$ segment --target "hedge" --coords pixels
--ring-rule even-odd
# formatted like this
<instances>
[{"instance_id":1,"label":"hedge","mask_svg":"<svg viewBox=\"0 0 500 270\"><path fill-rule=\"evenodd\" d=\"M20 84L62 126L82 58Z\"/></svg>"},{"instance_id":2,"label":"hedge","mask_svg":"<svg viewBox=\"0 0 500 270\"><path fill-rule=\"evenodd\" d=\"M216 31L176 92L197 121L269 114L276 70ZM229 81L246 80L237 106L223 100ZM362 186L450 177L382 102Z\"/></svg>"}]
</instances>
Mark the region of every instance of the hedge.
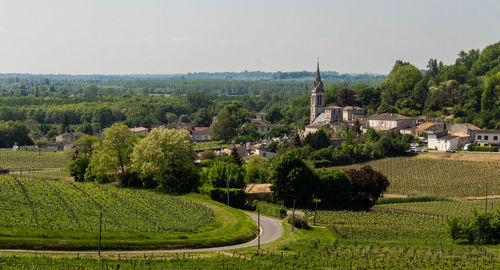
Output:
<instances>
[{"instance_id":1,"label":"hedge","mask_svg":"<svg viewBox=\"0 0 500 270\"><path fill-rule=\"evenodd\" d=\"M496 152L498 151L497 147L491 146L469 146L468 150L470 151L474 151L491 152Z\"/></svg>"},{"instance_id":2,"label":"hedge","mask_svg":"<svg viewBox=\"0 0 500 270\"><path fill-rule=\"evenodd\" d=\"M240 208L244 208L247 200L245 190L243 189L230 189L229 191L230 205L231 207ZM222 203L227 203L227 189L223 188L210 188L209 191L209 195L211 199Z\"/></svg>"}]
</instances>

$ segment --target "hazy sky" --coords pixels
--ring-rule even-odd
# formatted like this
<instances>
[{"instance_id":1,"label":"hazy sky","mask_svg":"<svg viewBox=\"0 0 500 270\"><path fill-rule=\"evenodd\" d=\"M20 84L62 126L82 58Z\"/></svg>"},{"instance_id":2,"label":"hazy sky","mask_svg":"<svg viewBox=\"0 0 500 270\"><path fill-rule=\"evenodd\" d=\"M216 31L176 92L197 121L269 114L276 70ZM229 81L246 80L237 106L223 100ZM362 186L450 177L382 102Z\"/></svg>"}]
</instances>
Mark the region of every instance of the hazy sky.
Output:
<instances>
[{"instance_id":1,"label":"hazy sky","mask_svg":"<svg viewBox=\"0 0 500 270\"><path fill-rule=\"evenodd\" d=\"M396 59L404 59L424 69L429 58L436 58L446 63L453 63L459 51L480 48L500 40L500 1L418 0L317 1L271 0L226 1L194 0L171 1L163 0L0 0L0 73L124 74L207 72L254 70L270 71L315 70L316 57L320 57L321 69L359 73L363 72L388 73Z\"/></svg>"}]
</instances>

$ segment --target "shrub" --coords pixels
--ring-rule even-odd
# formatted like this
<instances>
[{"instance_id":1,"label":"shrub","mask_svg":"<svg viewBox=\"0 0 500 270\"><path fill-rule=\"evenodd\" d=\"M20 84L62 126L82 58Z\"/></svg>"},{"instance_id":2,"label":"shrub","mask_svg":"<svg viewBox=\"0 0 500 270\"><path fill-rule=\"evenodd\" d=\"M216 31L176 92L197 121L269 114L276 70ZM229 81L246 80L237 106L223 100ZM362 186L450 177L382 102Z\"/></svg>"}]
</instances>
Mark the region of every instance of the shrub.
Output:
<instances>
[{"instance_id":1,"label":"shrub","mask_svg":"<svg viewBox=\"0 0 500 270\"><path fill-rule=\"evenodd\" d=\"M496 244L500 243L500 209L495 210L497 211L482 213L478 213L474 210L474 217L469 220L456 217L447 220L448 232L453 240L467 240L471 244Z\"/></svg>"},{"instance_id":2,"label":"shrub","mask_svg":"<svg viewBox=\"0 0 500 270\"><path fill-rule=\"evenodd\" d=\"M262 201L254 201L251 205L257 209L255 210L259 210L261 214L278 218L284 218L286 215L286 207L283 206L278 204L274 204Z\"/></svg>"},{"instance_id":3,"label":"shrub","mask_svg":"<svg viewBox=\"0 0 500 270\"><path fill-rule=\"evenodd\" d=\"M493 146L469 146L468 150L470 151L474 151L491 152L497 152L498 150L498 148Z\"/></svg>"},{"instance_id":4,"label":"shrub","mask_svg":"<svg viewBox=\"0 0 500 270\"><path fill-rule=\"evenodd\" d=\"M372 169L370 166L364 166L358 170L354 169L347 170L346 172L351 179L352 186L351 192L352 196L353 208L363 210L367 210L371 208L375 203L382 193L386 190L389 185L387 178L381 173Z\"/></svg>"},{"instance_id":5,"label":"shrub","mask_svg":"<svg viewBox=\"0 0 500 270\"><path fill-rule=\"evenodd\" d=\"M229 191L230 205L231 207L240 208L244 208L246 205L246 194L244 190L242 189L230 189ZM209 195L211 199L222 203L227 203L227 189L223 188L213 188L209 189Z\"/></svg>"}]
</instances>

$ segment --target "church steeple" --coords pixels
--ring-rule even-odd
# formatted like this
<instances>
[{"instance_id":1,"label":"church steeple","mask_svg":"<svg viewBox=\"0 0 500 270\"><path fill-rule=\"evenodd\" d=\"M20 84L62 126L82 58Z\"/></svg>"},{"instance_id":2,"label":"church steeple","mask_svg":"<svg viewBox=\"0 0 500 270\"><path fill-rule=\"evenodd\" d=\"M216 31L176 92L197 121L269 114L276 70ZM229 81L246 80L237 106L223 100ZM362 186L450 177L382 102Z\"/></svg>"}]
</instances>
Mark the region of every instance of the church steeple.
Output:
<instances>
[{"instance_id":1,"label":"church steeple","mask_svg":"<svg viewBox=\"0 0 500 270\"><path fill-rule=\"evenodd\" d=\"M319 64L319 58L317 62L316 78L313 84L313 87L312 92L324 92L323 86L323 82L322 82L320 73Z\"/></svg>"},{"instance_id":2,"label":"church steeple","mask_svg":"<svg viewBox=\"0 0 500 270\"><path fill-rule=\"evenodd\" d=\"M324 112L325 110L325 105L324 92L323 83L321 79L319 67L319 60L318 58L317 65L316 78L313 84L313 87L311 91L311 96L310 119L310 123L313 123L317 116Z\"/></svg>"},{"instance_id":3,"label":"church steeple","mask_svg":"<svg viewBox=\"0 0 500 270\"><path fill-rule=\"evenodd\" d=\"M316 78L316 82L320 82L321 80L319 65L319 59L318 57L317 65Z\"/></svg>"}]
</instances>

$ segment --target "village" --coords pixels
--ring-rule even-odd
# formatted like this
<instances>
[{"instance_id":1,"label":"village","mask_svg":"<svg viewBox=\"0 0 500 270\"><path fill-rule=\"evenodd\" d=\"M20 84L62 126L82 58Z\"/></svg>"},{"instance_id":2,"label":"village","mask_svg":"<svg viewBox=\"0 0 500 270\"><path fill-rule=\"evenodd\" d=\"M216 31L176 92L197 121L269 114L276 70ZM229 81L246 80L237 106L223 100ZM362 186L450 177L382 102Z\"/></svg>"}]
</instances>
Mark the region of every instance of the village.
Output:
<instances>
[{"instance_id":1,"label":"village","mask_svg":"<svg viewBox=\"0 0 500 270\"><path fill-rule=\"evenodd\" d=\"M426 116L416 117L410 117L394 113L387 113L366 115L366 109L356 106L325 106L325 92L322 81L318 61L315 80L310 95L310 124L303 129L295 132L302 140L309 135L315 133L321 129L331 131L330 142L332 146L341 146L344 140L338 133L344 127L357 127L363 134L373 128L376 132L407 134L416 138L410 145L410 152L428 151L449 152L464 151L478 151L497 152L500 145L500 130L491 130L481 129L470 123L454 123L450 120L446 121L427 121ZM232 142L228 145L217 146L197 151L199 160L202 151L209 150L214 151L215 156L229 155L234 148L247 163L253 155L258 155L270 161L276 156L275 147L269 147L271 143L280 144L284 141L291 141L294 134L285 134L279 137L264 136L274 128L281 127L281 124L273 124L265 118L266 113L258 112L237 130L241 131L248 123L256 126L256 132L266 139L238 144ZM58 135L51 141L46 135L32 135L31 138L36 145L27 148L36 149L42 147L46 150L56 151L60 150L67 151L79 147L73 143L87 134L80 132L71 132ZM210 127L195 126L193 123L181 123L177 124L176 129L183 129L189 132L194 143L213 142L213 133ZM151 129L156 128L163 129L165 126L152 126L151 128L141 127L135 127L128 129L133 133L142 137L146 136ZM93 135L102 139L103 131ZM12 149L16 151L20 147L15 144ZM213 122L217 121L216 117L213 117Z\"/></svg>"}]
</instances>

